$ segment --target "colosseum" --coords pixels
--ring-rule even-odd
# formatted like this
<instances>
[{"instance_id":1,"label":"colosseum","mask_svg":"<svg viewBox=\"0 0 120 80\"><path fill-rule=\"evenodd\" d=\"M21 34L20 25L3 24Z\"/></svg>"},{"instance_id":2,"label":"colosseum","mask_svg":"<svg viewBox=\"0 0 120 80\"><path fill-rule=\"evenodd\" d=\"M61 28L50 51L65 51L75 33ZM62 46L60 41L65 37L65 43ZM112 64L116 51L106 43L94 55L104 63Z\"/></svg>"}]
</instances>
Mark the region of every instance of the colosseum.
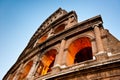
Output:
<instances>
[{"instance_id":1,"label":"colosseum","mask_svg":"<svg viewBox=\"0 0 120 80\"><path fill-rule=\"evenodd\" d=\"M78 20L76 12L74 11L67 12L66 10L60 8L57 10L46 19L39 27L33 35L29 41L27 45L15 63L9 70L3 78L3 80L120 80L120 41L113 36L107 29L105 29L104 30L102 17L99 15L93 17L88 19L81 22L78 22Z\"/></svg>"}]
</instances>

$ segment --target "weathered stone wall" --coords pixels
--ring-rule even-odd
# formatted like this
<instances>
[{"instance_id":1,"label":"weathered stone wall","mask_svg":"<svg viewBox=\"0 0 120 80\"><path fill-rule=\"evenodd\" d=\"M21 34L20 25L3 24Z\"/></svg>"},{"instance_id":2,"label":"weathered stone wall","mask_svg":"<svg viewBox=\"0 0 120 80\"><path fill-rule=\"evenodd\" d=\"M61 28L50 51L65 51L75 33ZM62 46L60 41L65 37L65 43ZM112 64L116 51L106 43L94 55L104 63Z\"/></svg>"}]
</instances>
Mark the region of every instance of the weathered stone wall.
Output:
<instances>
[{"instance_id":1,"label":"weathered stone wall","mask_svg":"<svg viewBox=\"0 0 120 80\"><path fill-rule=\"evenodd\" d=\"M76 12L72 11L68 13L66 11L59 9L59 10L50 16L41 26L35 33L28 44L28 45L24 50L16 62L11 68L8 72L3 79L4 80L17 80L21 79L28 80L119 80L120 78L120 48L119 50L120 45L120 41L118 40L113 36L108 31L103 28L103 23L102 19L100 15L94 17L86 20L79 23L77 21L77 17ZM86 59L84 60L80 62L74 62L76 58L76 54L80 51L88 46L92 50L85 49L85 51L89 51L90 52L79 53L83 55L78 57L77 58L77 59L84 58ZM91 57L86 54L92 54L92 58L87 59L89 57ZM19 77L22 73L22 77L20 79ZM83 39L79 39L83 37ZM51 55L54 54L55 56ZM72 43L72 48L71 46Z\"/></svg>"},{"instance_id":2,"label":"weathered stone wall","mask_svg":"<svg viewBox=\"0 0 120 80\"><path fill-rule=\"evenodd\" d=\"M120 51L120 41L113 36L113 35L108 32L107 36L108 42L109 51L114 54L117 53L119 53Z\"/></svg>"},{"instance_id":3,"label":"weathered stone wall","mask_svg":"<svg viewBox=\"0 0 120 80\"><path fill-rule=\"evenodd\" d=\"M111 63L113 62L109 63L109 61L107 64L99 65L91 66L93 67L88 66L88 68L86 68L76 71L75 72L62 75L58 76L48 79L46 80L120 80L120 67L119 63L120 65L120 60L117 62L115 62Z\"/></svg>"}]
</instances>

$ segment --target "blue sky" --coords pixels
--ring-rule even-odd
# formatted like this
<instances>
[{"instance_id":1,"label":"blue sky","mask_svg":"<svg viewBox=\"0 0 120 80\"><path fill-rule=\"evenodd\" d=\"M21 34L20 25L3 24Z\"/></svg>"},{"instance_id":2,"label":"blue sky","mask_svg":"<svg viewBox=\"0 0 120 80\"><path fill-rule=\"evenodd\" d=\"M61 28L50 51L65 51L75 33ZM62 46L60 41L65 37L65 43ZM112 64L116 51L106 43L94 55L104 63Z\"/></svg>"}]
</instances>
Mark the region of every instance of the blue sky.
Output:
<instances>
[{"instance_id":1,"label":"blue sky","mask_svg":"<svg viewBox=\"0 0 120 80\"><path fill-rule=\"evenodd\" d=\"M41 23L55 11L60 7L68 11L74 10L77 13L79 22L87 19L100 14L101 15L104 22L104 28L109 29L110 32L116 37L120 40L120 17L120 0L0 0L0 80L2 79L2 78L10 68L15 62L20 54L21 54L23 50L26 46L30 39Z\"/></svg>"}]
</instances>

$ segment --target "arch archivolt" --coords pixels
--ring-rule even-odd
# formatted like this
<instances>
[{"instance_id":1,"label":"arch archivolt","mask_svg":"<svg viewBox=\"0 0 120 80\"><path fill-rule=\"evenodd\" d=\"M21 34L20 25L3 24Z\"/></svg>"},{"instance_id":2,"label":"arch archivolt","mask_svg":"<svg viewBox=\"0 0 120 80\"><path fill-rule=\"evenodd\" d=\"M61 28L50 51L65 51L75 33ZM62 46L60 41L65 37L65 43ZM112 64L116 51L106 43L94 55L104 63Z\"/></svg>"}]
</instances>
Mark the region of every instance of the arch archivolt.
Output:
<instances>
[{"instance_id":1,"label":"arch archivolt","mask_svg":"<svg viewBox=\"0 0 120 80\"><path fill-rule=\"evenodd\" d=\"M33 62L32 58L31 60L28 61L23 65L21 70L19 74L20 74L18 78L18 80L22 80L26 78L29 73L31 68L32 68Z\"/></svg>"},{"instance_id":2,"label":"arch archivolt","mask_svg":"<svg viewBox=\"0 0 120 80\"><path fill-rule=\"evenodd\" d=\"M33 58L28 60L28 61L23 62L23 67L21 68L23 68L30 62L34 62L35 57L33 57Z\"/></svg>"},{"instance_id":3,"label":"arch archivolt","mask_svg":"<svg viewBox=\"0 0 120 80\"><path fill-rule=\"evenodd\" d=\"M65 49L67 49L65 53L66 55L66 65L69 65L80 62L94 58L93 57L93 49L94 51L93 47L92 42L93 44L92 40L94 39L94 36L89 34L84 34L86 33L79 35L75 36L72 38L68 39L66 44Z\"/></svg>"},{"instance_id":4,"label":"arch archivolt","mask_svg":"<svg viewBox=\"0 0 120 80\"><path fill-rule=\"evenodd\" d=\"M66 25L65 23L60 23L62 24L58 24L55 28L54 26L54 34L58 33L64 30Z\"/></svg>"},{"instance_id":5,"label":"arch archivolt","mask_svg":"<svg viewBox=\"0 0 120 80\"><path fill-rule=\"evenodd\" d=\"M71 38L66 41L66 42L65 48L68 48L72 42L79 38L84 37L86 37L90 38L91 42L92 42L92 41L95 37L91 34L92 35L88 34L84 33L85 34L78 35Z\"/></svg>"},{"instance_id":6,"label":"arch archivolt","mask_svg":"<svg viewBox=\"0 0 120 80\"><path fill-rule=\"evenodd\" d=\"M56 44L58 45L55 45L49 48L42 52L42 56L46 54L45 53L51 50L51 49L55 49L58 53L59 52L60 44Z\"/></svg>"},{"instance_id":7,"label":"arch archivolt","mask_svg":"<svg viewBox=\"0 0 120 80\"><path fill-rule=\"evenodd\" d=\"M48 33L47 33L43 35L38 39L37 40L37 44L44 42L48 37Z\"/></svg>"},{"instance_id":8,"label":"arch archivolt","mask_svg":"<svg viewBox=\"0 0 120 80\"><path fill-rule=\"evenodd\" d=\"M39 61L38 62L39 64L36 70L36 76L44 75L51 71L52 69L51 68L53 67L56 55L58 54L58 50L59 48L55 46L52 47L43 52L42 56L41 56Z\"/></svg>"}]
</instances>

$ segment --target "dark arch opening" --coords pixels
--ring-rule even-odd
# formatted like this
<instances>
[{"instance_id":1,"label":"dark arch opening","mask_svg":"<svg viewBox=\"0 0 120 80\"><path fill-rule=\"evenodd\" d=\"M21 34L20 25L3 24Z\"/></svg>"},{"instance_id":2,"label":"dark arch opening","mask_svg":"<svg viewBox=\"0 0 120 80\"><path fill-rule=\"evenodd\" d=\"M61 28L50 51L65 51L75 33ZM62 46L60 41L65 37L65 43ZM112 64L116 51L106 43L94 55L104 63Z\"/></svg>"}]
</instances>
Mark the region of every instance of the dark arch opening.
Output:
<instances>
[{"instance_id":1,"label":"dark arch opening","mask_svg":"<svg viewBox=\"0 0 120 80\"><path fill-rule=\"evenodd\" d=\"M42 57L39 65L37 71L38 75L44 75L51 71L52 69L51 68L53 67L55 59L57 52L58 51L54 49L50 49L52 50L47 51Z\"/></svg>"},{"instance_id":2,"label":"dark arch opening","mask_svg":"<svg viewBox=\"0 0 120 80\"><path fill-rule=\"evenodd\" d=\"M84 61L92 59L92 48L90 47L86 47L82 49L75 55L74 63L78 63Z\"/></svg>"},{"instance_id":3,"label":"dark arch opening","mask_svg":"<svg viewBox=\"0 0 120 80\"><path fill-rule=\"evenodd\" d=\"M46 34L42 36L37 42L37 44L44 42L47 38L48 36L48 34Z\"/></svg>"},{"instance_id":4,"label":"dark arch opening","mask_svg":"<svg viewBox=\"0 0 120 80\"><path fill-rule=\"evenodd\" d=\"M54 65L55 60L53 60L49 66L49 68L47 72L49 72L53 70L51 69Z\"/></svg>"},{"instance_id":5,"label":"dark arch opening","mask_svg":"<svg viewBox=\"0 0 120 80\"><path fill-rule=\"evenodd\" d=\"M75 63L78 63L84 61L89 60L93 58L92 54L92 50L90 38L86 37L83 37L79 38L73 41L68 48L67 61L67 65L71 65Z\"/></svg>"},{"instance_id":6,"label":"dark arch opening","mask_svg":"<svg viewBox=\"0 0 120 80\"><path fill-rule=\"evenodd\" d=\"M19 77L18 80L22 80L26 78L33 64L33 61L31 61L27 63L23 69L22 72Z\"/></svg>"},{"instance_id":7,"label":"dark arch opening","mask_svg":"<svg viewBox=\"0 0 120 80\"><path fill-rule=\"evenodd\" d=\"M65 29L65 24L61 24L63 25L58 26L54 31L55 34Z\"/></svg>"}]
</instances>

